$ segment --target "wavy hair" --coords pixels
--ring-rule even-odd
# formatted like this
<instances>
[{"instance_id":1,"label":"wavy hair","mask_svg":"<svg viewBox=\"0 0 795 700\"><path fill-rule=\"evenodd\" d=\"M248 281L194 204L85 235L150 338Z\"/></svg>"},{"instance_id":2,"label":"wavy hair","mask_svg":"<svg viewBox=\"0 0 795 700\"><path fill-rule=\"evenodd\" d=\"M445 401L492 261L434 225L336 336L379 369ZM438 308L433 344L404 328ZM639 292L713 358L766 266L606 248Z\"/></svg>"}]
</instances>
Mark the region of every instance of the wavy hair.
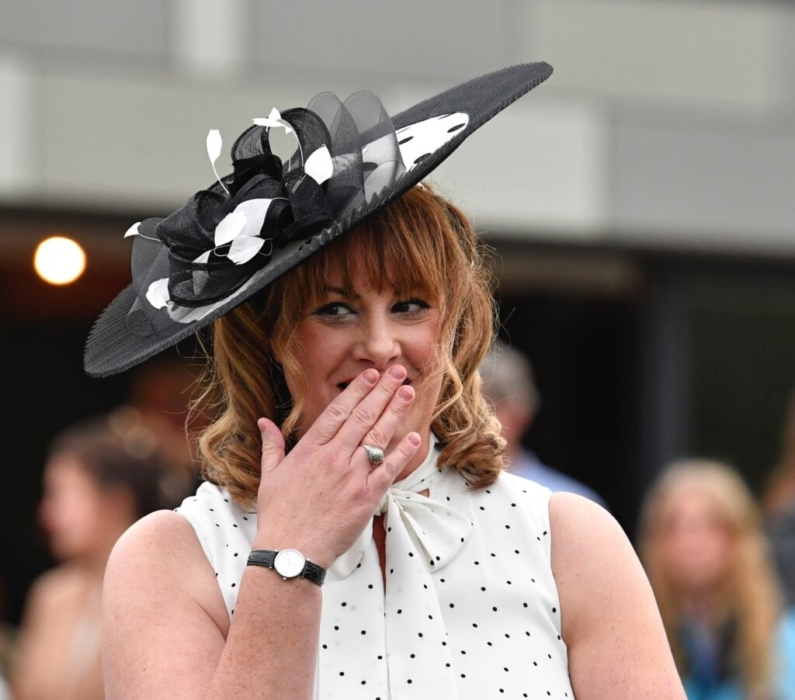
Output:
<instances>
[{"instance_id":1,"label":"wavy hair","mask_svg":"<svg viewBox=\"0 0 795 700\"><path fill-rule=\"evenodd\" d=\"M774 667L774 645L775 631L780 611L780 595L763 532L758 508L751 493L737 472L721 462L699 459L690 459L673 463L649 491L642 510L639 549L657 599L670 644L680 672L687 673L687 664L677 633L681 618L685 615L683 595L672 583L670 569L665 560L661 540L679 497L687 493L697 492L709 499L712 514L733 539L733 556L727 577L716 596L716 608L722 611L725 621L733 620L736 625L735 650L740 682L750 697L770 697Z\"/></svg>"},{"instance_id":2,"label":"wavy hair","mask_svg":"<svg viewBox=\"0 0 795 700\"><path fill-rule=\"evenodd\" d=\"M216 418L200 437L199 446L204 478L228 490L235 500L250 507L255 503L260 477L261 437L255 421L264 415L279 425L289 446L294 439L294 431L310 387L302 383L302 358L295 331L300 319L320 299L330 275L338 274L347 293L352 291L355 275L364 275L363 283L378 291L393 287L396 291L421 290L439 302L441 323L434 369L443 380L430 427L443 445L438 465L458 469L475 489L491 485L504 467L505 444L497 421L482 395L478 369L492 343L495 321L491 276L482 245L462 212L427 186L416 187L271 284L268 288L215 322L203 394L196 404L215 406ZM293 397L286 390L285 374L300 382ZM416 390L427 392L430 380Z\"/></svg>"}]
</instances>

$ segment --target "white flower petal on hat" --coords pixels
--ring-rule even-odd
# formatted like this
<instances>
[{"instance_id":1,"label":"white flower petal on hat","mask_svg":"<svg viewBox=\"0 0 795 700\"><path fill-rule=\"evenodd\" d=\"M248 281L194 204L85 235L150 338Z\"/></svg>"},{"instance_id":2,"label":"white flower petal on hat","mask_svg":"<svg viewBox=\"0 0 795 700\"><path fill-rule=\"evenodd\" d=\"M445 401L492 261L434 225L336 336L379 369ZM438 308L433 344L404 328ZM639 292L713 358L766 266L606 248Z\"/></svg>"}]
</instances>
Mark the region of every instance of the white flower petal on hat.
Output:
<instances>
[{"instance_id":1,"label":"white flower petal on hat","mask_svg":"<svg viewBox=\"0 0 795 700\"><path fill-rule=\"evenodd\" d=\"M134 224L128 229L124 235L124 238L139 235L139 227L141 223L140 221Z\"/></svg>"},{"instance_id":2,"label":"white flower petal on hat","mask_svg":"<svg viewBox=\"0 0 795 700\"><path fill-rule=\"evenodd\" d=\"M266 241L258 237L240 236L232 242L228 255L228 258L236 264L244 264L253 258L260 250Z\"/></svg>"},{"instance_id":3,"label":"white flower petal on hat","mask_svg":"<svg viewBox=\"0 0 795 700\"><path fill-rule=\"evenodd\" d=\"M235 239L242 232L246 225L246 215L238 211L239 207L222 219L220 223L216 226L214 240L216 247L229 243Z\"/></svg>"},{"instance_id":4,"label":"white flower petal on hat","mask_svg":"<svg viewBox=\"0 0 795 700\"><path fill-rule=\"evenodd\" d=\"M311 154L306 160L303 170L319 184L321 184L328 180L333 174L333 164L331 156L326 146L322 145Z\"/></svg>"},{"instance_id":5,"label":"white flower petal on hat","mask_svg":"<svg viewBox=\"0 0 795 700\"><path fill-rule=\"evenodd\" d=\"M213 251L209 250L197 257L193 262L196 263L203 263L205 264L209 262L209 257L212 252Z\"/></svg>"},{"instance_id":6,"label":"white flower petal on hat","mask_svg":"<svg viewBox=\"0 0 795 700\"><path fill-rule=\"evenodd\" d=\"M252 120L256 125L271 128L284 128L286 134L293 133L293 129L289 122L282 119L279 111L274 107L267 118L256 118Z\"/></svg>"},{"instance_id":7,"label":"white flower petal on hat","mask_svg":"<svg viewBox=\"0 0 795 700\"><path fill-rule=\"evenodd\" d=\"M154 308L159 309L169 304L170 298L168 287L168 278L162 278L151 283L146 293L146 299Z\"/></svg>"}]
</instances>

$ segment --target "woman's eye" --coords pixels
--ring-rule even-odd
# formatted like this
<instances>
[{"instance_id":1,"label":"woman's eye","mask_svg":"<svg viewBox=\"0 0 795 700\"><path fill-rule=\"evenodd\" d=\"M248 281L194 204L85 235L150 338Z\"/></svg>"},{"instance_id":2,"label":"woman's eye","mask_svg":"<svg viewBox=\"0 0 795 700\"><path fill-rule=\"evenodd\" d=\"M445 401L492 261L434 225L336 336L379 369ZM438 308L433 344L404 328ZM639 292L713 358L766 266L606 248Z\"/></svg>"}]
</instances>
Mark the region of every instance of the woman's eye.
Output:
<instances>
[{"instance_id":1,"label":"woman's eye","mask_svg":"<svg viewBox=\"0 0 795 700\"><path fill-rule=\"evenodd\" d=\"M315 311L314 315L330 318L342 318L349 314L353 313L351 308L347 304L340 302L333 302L324 305Z\"/></svg>"},{"instance_id":2,"label":"woman's eye","mask_svg":"<svg viewBox=\"0 0 795 700\"><path fill-rule=\"evenodd\" d=\"M428 303L420 299L412 299L398 302L393 306L393 310L395 313L408 314L418 313L430 308Z\"/></svg>"}]
</instances>

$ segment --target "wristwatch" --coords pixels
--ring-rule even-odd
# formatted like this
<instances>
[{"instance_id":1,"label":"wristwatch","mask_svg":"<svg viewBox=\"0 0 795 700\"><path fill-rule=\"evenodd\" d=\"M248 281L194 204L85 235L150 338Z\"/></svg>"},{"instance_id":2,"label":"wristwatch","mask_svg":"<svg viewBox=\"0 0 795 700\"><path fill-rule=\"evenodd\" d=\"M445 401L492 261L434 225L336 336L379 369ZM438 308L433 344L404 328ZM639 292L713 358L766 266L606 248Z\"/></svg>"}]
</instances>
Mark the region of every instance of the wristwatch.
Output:
<instances>
[{"instance_id":1,"label":"wristwatch","mask_svg":"<svg viewBox=\"0 0 795 700\"><path fill-rule=\"evenodd\" d=\"M295 549L284 549L280 551L270 550L252 550L248 557L247 564L273 569L286 580L298 577L306 578L322 587L326 574L326 570L305 558L301 552Z\"/></svg>"}]
</instances>

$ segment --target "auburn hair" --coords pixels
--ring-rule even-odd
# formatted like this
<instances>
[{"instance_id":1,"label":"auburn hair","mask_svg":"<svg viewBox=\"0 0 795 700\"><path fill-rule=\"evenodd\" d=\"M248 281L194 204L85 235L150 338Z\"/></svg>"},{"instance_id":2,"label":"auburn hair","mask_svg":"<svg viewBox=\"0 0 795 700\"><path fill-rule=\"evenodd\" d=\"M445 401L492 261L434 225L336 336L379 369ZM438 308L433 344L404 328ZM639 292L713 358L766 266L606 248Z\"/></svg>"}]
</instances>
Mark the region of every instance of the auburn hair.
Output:
<instances>
[{"instance_id":1,"label":"auburn hair","mask_svg":"<svg viewBox=\"0 0 795 700\"><path fill-rule=\"evenodd\" d=\"M295 331L299 321L320 299L331 275L338 275L346 292L352 292L354 277L376 290L421 291L439 302L441 323L434 370L443 378L430 428L441 441L440 467L458 469L475 489L491 485L504 467L505 442L500 436L500 426L482 395L478 369L490 347L496 318L489 265L473 228L461 211L426 185L416 187L327 246L214 323L203 392L196 403L204 410L211 404L216 418L198 439L204 478L228 490L234 499L248 507L255 503L260 477L261 438L256 419L263 416L277 422L290 446L305 397L312 388L301 384L291 397L286 388L285 375L302 380L302 360ZM429 380L416 391L428 390Z\"/></svg>"}]
</instances>

